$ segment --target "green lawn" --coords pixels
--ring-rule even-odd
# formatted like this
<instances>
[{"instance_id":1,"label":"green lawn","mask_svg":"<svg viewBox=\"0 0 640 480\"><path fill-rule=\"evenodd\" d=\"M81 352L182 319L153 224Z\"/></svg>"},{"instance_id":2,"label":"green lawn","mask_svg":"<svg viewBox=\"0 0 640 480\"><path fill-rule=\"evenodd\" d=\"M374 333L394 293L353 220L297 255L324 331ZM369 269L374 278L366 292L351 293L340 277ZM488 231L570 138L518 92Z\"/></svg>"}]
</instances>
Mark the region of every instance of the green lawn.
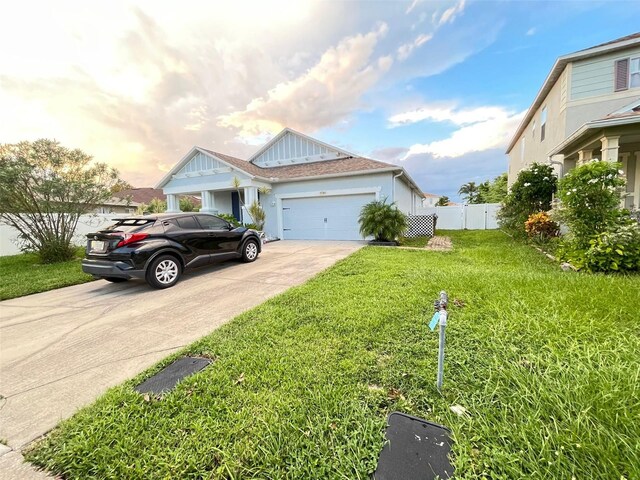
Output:
<instances>
[{"instance_id":1,"label":"green lawn","mask_svg":"<svg viewBox=\"0 0 640 480\"><path fill-rule=\"evenodd\" d=\"M430 237L426 236L417 236L419 237L405 238L401 238L399 242L401 246L413 247L418 248L425 248Z\"/></svg>"},{"instance_id":2,"label":"green lawn","mask_svg":"<svg viewBox=\"0 0 640 480\"><path fill-rule=\"evenodd\" d=\"M157 371L175 356L123 385L110 390L94 404L63 423L27 455L31 461L67 478L155 478L369 479L384 441L385 417L394 409L450 426L454 439L453 452L457 478L559 478L640 479L640 361L639 277L611 277L564 272L538 252L495 232L445 232L455 243L452 253L367 247L311 280L249 311L182 352L216 357L213 365L186 380L162 399L146 399L133 391L133 385ZM435 389L437 335L427 329L434 299L442 288L465 306L452 307L447 332L445 383L442 396ZM463 405L471 415L467 420L449 411L452 404Z\"/></svg>"},{"instance_id":3,"label":"green lawn","mask_svg":"<svg viewBox=\"0 0 640 480\"><path fill-rule=\"evenodd\" d=\"M4 300L86 282L92 280L92 276L82 273L80 261L84 254L84 247L78 247L75 260L54 264L40 264L37 254L31 253L0 257L0 276L3 280L0 284L0 300Z\"/></svg>"}]
</instances>

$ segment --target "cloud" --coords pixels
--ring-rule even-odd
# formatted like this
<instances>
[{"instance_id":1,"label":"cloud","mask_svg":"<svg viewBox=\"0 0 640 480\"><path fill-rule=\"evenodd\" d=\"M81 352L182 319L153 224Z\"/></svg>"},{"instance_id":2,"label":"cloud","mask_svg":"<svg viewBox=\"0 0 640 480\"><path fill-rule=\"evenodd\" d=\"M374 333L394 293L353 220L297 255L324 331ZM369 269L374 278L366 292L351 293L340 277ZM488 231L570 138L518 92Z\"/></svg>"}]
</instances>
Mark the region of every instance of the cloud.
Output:
<instances>
[{"instance_id":1,"label":"cloud","mask_svg":"<svg viewBox=\"0 0 640 480\"><path fill-rule=\"evenodd\" d=\"M377 42L389 31L386 23L381 23L375 30L342 39L337 45L328 49L314 66L294 80L279 83L264 96L254 98L244 109L221 115L218 120L218 126L237 128L242 136L253 136L268 132L275 133L286 125L304 131L313 131L332 124L346 117L360 106L360 98L391 66L393 61L390 55L372 59Z\"/></svg>"},{"instance_id":2,"label":"cloud","mask_svg":"<svg viewBox=\"0 0 640 480\"><path fill-rule=\"evenodd\" d=\"M492 180L499 175L507 171L508 167L507 157L502 149L490 149L482 152L473 152L454 158L436 158L428 153L414 155L402 164L411 176L424 191L447 196L454 201L461 201L457 192L461 185L470 181L481 183L487 180Z\"/></svg>"},{"instance_id":3,"label":"cloud","mask_svg":"<svg viewBox=\"0 0 640 480\"><path fill-rule=\"evenodd\" d=\"M445 10L439 18L437 16L434 12L434 22L437 27L439 27L448 23L452 23L456 18L459 15L463 13L466 4L466 0L461 0L453 6Z\"/></svg>"},{"instance_id":4,"label":"cloud","mask_svg":"<svg viewBox=\"0 0 640 480\"><path fill-rule=\"evenodd\" d=\"M400 46L397 51L398 58L401 62L405 60L410 56L414 49L418 48L433 38L433 34L420 34L411 42Z\"/></svg>"},{"instance_id":5,"label":"cloud","mask_svg":"<svg viewBox=\"0 0 640 480\"><path fill-rule=\"evenodd\" d=\"M410 149L403 147L386 147L373 150L370 154L371 158L382 161L391 163L396 162L401 160L408 151Z\"/></svg>"},{"instance_id":6,"label":"cloud","mask_svg":"<svg viewBox=\"0 0 640 480\"><path fill-rule=\"evenodd\" d=\"M414 9L420 2L422 0L413 0L412 2L405 12L407 14L411 13Z\"/></svg>"},{"instance_id":7,"label":"cloud","mask_svg":"<svg viewBox=\"0 0 640 480\"><path fill-rule=\"evenodd\" d=\"M405 160L413 155L428 153L435 158L454 157L459 157L471 152L478 152L505 146L526 112L514 112L498 106L486 106L468 109L458 109L452 106L440 105L427 105L413 111L397 114L389 118L390 126L408 125L426 120L436 122L448 122L461 128L455 129L447 139L438 140L425 144L413 144L403 158Z\"/></svg>"},{"instance_id":8,"label":"cloud","mask_svg":"<svg viewBox=\"0 0 640 480\"><path fill-rule=\"evenodd\" d=\"M535 34L537 30L535 27L533 27L526 31L526 36L531 36Z\"/></svg>"}]
</instances>

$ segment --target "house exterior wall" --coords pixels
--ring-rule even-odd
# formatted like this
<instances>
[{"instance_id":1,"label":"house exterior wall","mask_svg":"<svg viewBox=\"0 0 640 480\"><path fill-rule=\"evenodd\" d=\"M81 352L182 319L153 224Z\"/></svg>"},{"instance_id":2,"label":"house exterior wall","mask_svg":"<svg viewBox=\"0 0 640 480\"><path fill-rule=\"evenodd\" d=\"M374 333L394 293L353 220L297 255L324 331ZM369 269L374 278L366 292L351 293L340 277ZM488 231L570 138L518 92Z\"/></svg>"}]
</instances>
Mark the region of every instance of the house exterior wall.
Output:
<instances>
[{"instance_id":1,"label":"house exterior wall","mask_svg":"<svg viewBox=\"0 0 640 480\"><path fill-rule=\"evenodd\" d=\"M574 61L571 78L570 97L571 101L614 94L614 62L621 59L640 56L640 47L636 47L588 59ZM615 93L621 93L629 95L629 91L636 90L636 97L638 94L638 89L629 89L629 90Z\"/></svg>"},{"instance_id":2,"label":"house exterior wall","mask_svg":"<svg viewBox=\"0 0 640 480\"><path fill-rule=\"evenodd\" d=\"M508 182L510 186L515 180L520 170L535 162L547 163L547 155L550 150L565 139L566 107L566 83L570 68L565 69L528 123L521 136L509 153L509 161ZM545 139L541 141L541 113L546 106L547 112L547 118L545 126ZM535 130L532 128L535 121Z\"/></svg>"},{"instance_id":3,"label":"house exterior wall","mask_svg":"<svg viewBox=\"0 0 640 480\"><path fill-rule=\"evenodd\" d=\"M509 153L509 165L508 182L510 186L515 180L519 171L534 162L548 162L548 153L586 123L603 117L625 106L640 96L640 88L631 88L618 92L614 91L614 66L616 60L640 56L640 46L568 63L564 70L542 103ZM540 118L542 109L547 106L547 123L545 140L540 142ZM552 160L563 160L563 156L559 155ZM532 127L534 120L536 125L534 134ZM569 169L572 165L565 165L565 170Z\"/></svg>"},{"instance_id":4,"label":"house exterior wall","mask_svg":"<svg viewBox=\"0 0 640 480\"><path fill-rule=\"evenodd\" d=\"M395 179L395 199L398 209L407 215L415 213L415 202L416 202L414 193L404 180L403 182L402 176Z\"/></svg>"}]
</instances>

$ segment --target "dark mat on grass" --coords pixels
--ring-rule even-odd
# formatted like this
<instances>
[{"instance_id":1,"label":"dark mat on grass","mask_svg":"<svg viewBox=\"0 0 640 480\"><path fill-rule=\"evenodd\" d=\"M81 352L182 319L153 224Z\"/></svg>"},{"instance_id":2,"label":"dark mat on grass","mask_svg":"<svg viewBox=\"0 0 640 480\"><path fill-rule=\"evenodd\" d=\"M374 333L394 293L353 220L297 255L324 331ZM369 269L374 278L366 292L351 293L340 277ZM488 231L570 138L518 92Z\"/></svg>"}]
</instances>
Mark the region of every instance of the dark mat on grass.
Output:
<instances>
[{"instance_id":1,"label":"dark mat on grass","mask_svg":"<svg viewBox=\"0 0 640 480\"><path fill-rule=\"evenodd\" d=\"M453 469L448 458L451 448L451 442L449 436L449 430L444 427L416 417L393 411L388 418L388 426L386 430L387 441L382 449L374 476L374 480L418 480L447 479L453 476Z\"/></svg>"},{"instance_id":2,"label":"dark mat on grass","mask_svg":"<svg viewBox=\"0 0 640 480\"><path fill-rule=\"evenodd\" d=\"M184 357L175 361L156 374L135 387L135 390L140 393L151 393L156 394L168 392L174 388L180 380L203 369L211 363L211 359L198 357Z\"/></svg>"}]
</instances>

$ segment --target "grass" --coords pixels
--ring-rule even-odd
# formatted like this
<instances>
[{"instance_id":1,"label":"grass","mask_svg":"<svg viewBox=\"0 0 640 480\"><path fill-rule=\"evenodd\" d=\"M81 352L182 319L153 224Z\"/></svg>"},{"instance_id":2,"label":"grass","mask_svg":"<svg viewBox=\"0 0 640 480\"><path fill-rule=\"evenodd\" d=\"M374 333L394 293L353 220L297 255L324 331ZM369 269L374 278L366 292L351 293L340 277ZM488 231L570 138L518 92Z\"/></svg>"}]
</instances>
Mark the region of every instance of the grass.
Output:
<instances>
[{"instance_id":1,"label":"grass","mask_svg":"<svg viewBox=\"0 0 640 480\"><path fill-rule=\"evenodd\" d=\"M418 248L425 248L430 237L426 236L419 236L417 237L408 238L406 237L402 237L399 242L401 246L413 247Z\"/></svg>"},{"instance_id":2,"label":"grass","mask_svg":"<svg viewBox=\"0 0 640 480\"><path fill-rule=\"evenodd\" d=\"M0 257L0 278L5 279L0 284L0 300L4 300L51 290L58 288L87 282L92 280L91 276L82 272L80 261L84 254L84 247L78 247L75 260L53 264L40 264L37 254L31 253Z\"/></svg>"},{"instance_id":3,"label":"grass","mask_svg":"<svg viewBox=\"0 0 640 480\"><path fill-rule=\"evenodd\" d=\"M454 435L453 456L457 478L563 478L640 479L640 366L639 277L609 276L564 272L533 249L495 232L449 232L455 248L450 253L367 247L309 281L245 313L181 352L217 358L210 367L182 382L162 399L146 398L133 392L133 386L172 360L174 356L105 395L64 422L27 453L28 460L66 478L157 478L366 479L373 473L384 441L385 417L393 410L403 411L450 427ZM447 333L445 380L442 396L435 390L437 335L427 329L434 299L442 288L465 305L451 308ZM454 403L466 407L471 418L459 417L449 409Z\"/></svg>"}]
</instances>

